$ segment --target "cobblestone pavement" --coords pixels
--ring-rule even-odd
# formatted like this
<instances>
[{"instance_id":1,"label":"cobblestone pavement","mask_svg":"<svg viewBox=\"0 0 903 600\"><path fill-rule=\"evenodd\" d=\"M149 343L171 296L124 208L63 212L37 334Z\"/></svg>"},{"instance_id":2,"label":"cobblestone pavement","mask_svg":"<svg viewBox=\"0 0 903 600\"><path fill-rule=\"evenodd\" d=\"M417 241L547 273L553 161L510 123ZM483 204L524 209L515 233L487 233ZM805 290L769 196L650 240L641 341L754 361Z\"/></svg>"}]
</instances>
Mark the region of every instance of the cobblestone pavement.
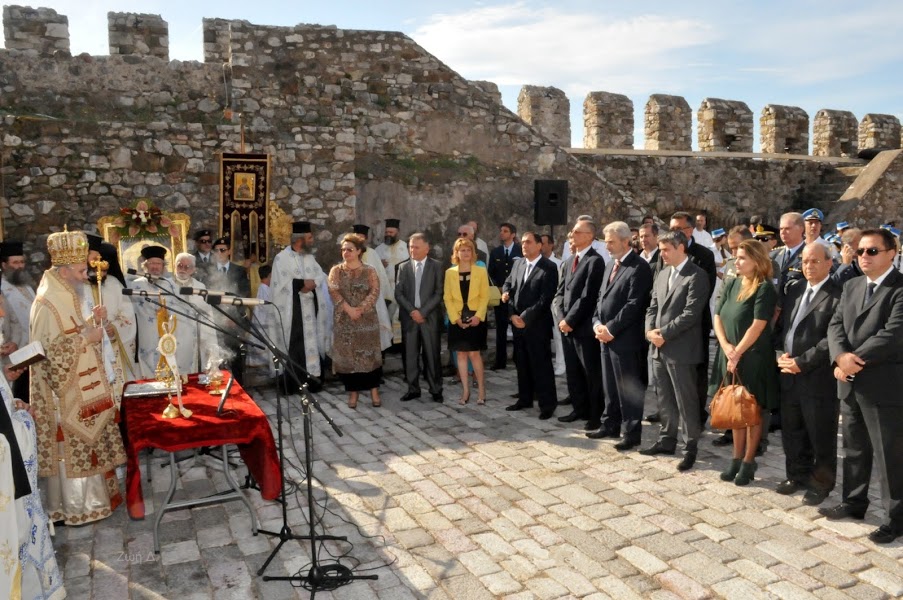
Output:
<instances>
[{"instance_id":1,"label":"cobblestone pavement","mask_svg":"<svg viewBox=\"0 0 903 600\"><path fill-rule=\"evenodd\" d=\"M320 563L334 563L344 553L341 563L379 577L316 593L317 598L355 599L606 598L885 598L903 595L903 542L876 547L865 536L879 524L880 508L874 501L865 521L827 522L797 496L782 496L773 491L783 474L783 454L776 434L751 486L741 488L718 479L729 452L711 445L712 431L702 440L698 465L687 474L675 471L680 457L651 457L614 451L614 440L588 440L579 425L538 420L538 410L505 412L515 388L513 369L488 373L488 405L459 405L460 388L447 379L444 405L424 399L400 403L404 387L399 376L388 376L383 389L383 407L375 409L363 395L357 410L350 410L338 385L331 385L317 398L346 434L340 439L318 414L314 418L315 512L329 535L345 535L353 544L323 542ZM148 519L130 522L123 506L109 519L90 526L59 528L55 543L69 598L115 599L308 598L310 593L287 582L265 581L255 575L275 544L272 538L251 535L249 514L240 501L167 513L160 527L162 554L153 555L152 512L169 485L159 453L153 462L153 485L145 484ZM180 491L196 496L224 489L224 478L208 457L183 464ZM267 575L289 575L309 570L310 543L290 540L267 569ZM286 427L290 479L302 482L303 441L300 411L295 400L289 407L291 428ZM281 507L249 491L263 529L281 530ZM306 533L307 506L302 492L288 496L289 524L295 534ZM269 415L276 414L272 391L251 390ZM658 427L645 426L644 446L654 441ZM558 378L560 397L565 395L564 379ZM826 503L837 501L836 490Z\"/></svg>"}]
</instances>

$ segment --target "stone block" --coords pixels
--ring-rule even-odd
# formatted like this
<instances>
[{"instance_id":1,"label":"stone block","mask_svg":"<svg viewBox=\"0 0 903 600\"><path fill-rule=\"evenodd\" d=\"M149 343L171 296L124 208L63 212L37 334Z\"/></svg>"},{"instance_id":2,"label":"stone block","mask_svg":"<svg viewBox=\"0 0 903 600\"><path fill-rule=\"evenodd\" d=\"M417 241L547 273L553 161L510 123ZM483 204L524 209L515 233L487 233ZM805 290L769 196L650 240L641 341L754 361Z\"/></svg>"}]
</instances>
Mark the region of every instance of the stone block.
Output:
<instances>
[{"instance_id":1,"label":"stone block","mask_svg":"<svg viewBox=\"0 0 903 600\"><path fill-rule=\"evenodd\" d=\"M518 98L518 115L522 120L531 125L545 138L556 145L566 148L571 147L570 106L569 100L563 91L557 88L525 85L521 89Z\"/></svg>"},{"instance_id":2,"label":"stone block","mask_svg":"<svg viewBox=\"0 0 903 600\"><path fill-rule=\"evenodd\" d=\"M760 119L760 137L761 153L808 155L809 138L809 118L807 113L799 107L769 104L762 108Z\"/></svg>"},{"instance_id":3,"label":"stone block","mask_svg":"<svg viewBox=\"0 0 903 600\"><path fill-rule=\"evenodd\" d=\"M692 147L692 113L689 105L683 97L661 94L652 94L647 102L644 114L644 146L646 150L665 150L690 151Z\"/></svg>"},{"instance_id":4,"label":"stone block","mask_svg":"<svg viewBox=\"0 0 903 600\"><path fill-rule=\"evenodd\" d=\"M588 93L584 101L584 147L588 149L603 148L620 148L633 149L634 143L634 109L632 101L625 95L599 91Z\"/></svg>"},{"instance_id":5,"label":"stone block","mask_svg":"<svg viewBox=\"0 0 903 600\"><path fill-rule=\"evenodd\" d=\"M705 152L752 152L753 146L753 117L752 112L744 102L714 98L706 98L702 102L697 112L697 139L699 150Z\"/></svg>"},{"instance_id":6,"label":"stone block","mask_svg":"<svg viewBox=\"0 0 903 600\"><path fill-rule=\"evenodd\" d=\"M169 61L168 23L160 15L146 14L108 12L108 28L110 55L127 55L154 56Z\"/></svg>"},{"instance_id":7,"label":"stone block","mask_svg":"<svg viewBox=\"0 0 903 600\"><path fill-rule=\"evenodd\" d=\"M52 57L58 52L69 54L70 48L67 16L58 14L55 10L47 8L34 8L22 6L3 6L3 18L5 45L6 50L18 50L34 56Z\"/></svg>"},{"instance_id":8,"label":"stone block","mask_svg":"<svg viewBox=\"0 0 903 600\"><path fill-rule=\"evenodd\" d=\"M813 122L813 129L812 136L813 146L812 155L817 156L851 157L856 156L858 149L858 124L855 115L848 111L822 109L817 112Z\"/></svg>"},{"instance_id":9,"label":"stone block","mask_svg":"<svg viewBox=\"0 0 903 600\"><path fill-rule=\"evenodd\" d=\"M859 151L868 150L886 150L899 149L901 145L901 125L899 119L893 115L869 113L865 115L859 125L858 134L858 145Z\"/></svg>"}]
</instances>

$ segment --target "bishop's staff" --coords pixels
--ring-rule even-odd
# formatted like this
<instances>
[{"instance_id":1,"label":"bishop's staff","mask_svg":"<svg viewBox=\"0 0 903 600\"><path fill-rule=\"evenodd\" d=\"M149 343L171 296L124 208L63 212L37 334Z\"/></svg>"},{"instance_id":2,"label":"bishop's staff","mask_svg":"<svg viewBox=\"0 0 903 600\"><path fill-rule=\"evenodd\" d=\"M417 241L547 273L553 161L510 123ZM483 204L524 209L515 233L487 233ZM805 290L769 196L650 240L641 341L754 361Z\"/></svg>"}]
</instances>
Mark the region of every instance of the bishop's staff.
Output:
<instances>
[{"instance_id":1,"label":"bishop's staff","mask_svg":"<svg viewBox=\"0 0 903 600\"><path fill-rule=\"evenodd\" d=\"M103 281L107 275L107 271L109 268L109 262L99 258L89 263L92 268L94 268L96 275L96 284L97 288L96 295L97 300L95 305L99 306L103 305L102 288ZM103 322L101 319L101 323L96 325L103 327Z\"/></svg>"}]
</instances>

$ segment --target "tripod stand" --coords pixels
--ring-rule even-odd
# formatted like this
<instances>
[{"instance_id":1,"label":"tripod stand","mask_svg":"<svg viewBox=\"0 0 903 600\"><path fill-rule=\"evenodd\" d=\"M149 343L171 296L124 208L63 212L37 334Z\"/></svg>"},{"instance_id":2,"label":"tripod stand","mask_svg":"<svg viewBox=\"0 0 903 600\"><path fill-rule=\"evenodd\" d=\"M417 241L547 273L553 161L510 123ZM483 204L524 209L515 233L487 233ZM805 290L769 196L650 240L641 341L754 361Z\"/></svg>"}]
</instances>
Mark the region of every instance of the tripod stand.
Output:
<instances>
[{"instance_id":1,"label":"tripod stand","mask_svg":"<svg viewBox=\"0 0 903 600\"><path fill-rule=\"evenodd\" d=\"M263 576L263 581L296 581L306 583L311 590L311 599L318 590L331 590L356 580L378 580L378 575L356 576L346 567L338 563L323 565L318 562L317 542L323 540L348 541L344 536L316 535L313 508L312 439L312 426L311 411L316 402L308 396L306 382L300 390L302 408L307 488L307 500L310 513L308 518L309 530L307 535L295 535L287 524L287 503L285 499L285 481L281 493L283 525L278 533L260 529L259 533L279 538L279 542L257 573L261 576L285 543L290 540L309 540L311 544L311 568L306 576ZM277 428L279 435L280 462L283 474L285 457L283 445L281 403L280 396L277 390Z\"/></svg>"}]
</instances>

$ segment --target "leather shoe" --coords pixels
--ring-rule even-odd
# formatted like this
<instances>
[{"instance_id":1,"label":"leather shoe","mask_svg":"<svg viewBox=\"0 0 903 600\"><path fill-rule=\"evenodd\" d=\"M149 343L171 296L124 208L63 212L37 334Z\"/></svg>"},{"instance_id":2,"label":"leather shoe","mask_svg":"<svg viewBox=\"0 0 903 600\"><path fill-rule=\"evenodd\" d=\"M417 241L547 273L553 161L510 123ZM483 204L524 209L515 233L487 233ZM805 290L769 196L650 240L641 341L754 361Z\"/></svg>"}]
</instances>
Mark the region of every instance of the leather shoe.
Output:
<instances>
[{"instance_id":1,"label":"leather shoe","mask_svg":"<svg viewBox=\"0 0 903 600\"><path fill-rule=\"evenodd\" d=\"M804 486L801 482L791 479L787 479L778 484L775 491L780 494L785 495L791 495L804 488Z\"/></svg>"},{"instance_id":2,"label":"leather shoe","mask_svg":"<svg viewBox=\"0 0 903 600\"><path fill-rule=\"evenodd\" d=\"M443 403L444 402L444 398L443 393L434 393L436 394L432 394L432 400L435 402L439 403Z\"/></svg>"},{"instance_id":3,"label":"leather shoe","mask_svg":"<svg viewBox=\"0 0 903 600\"><path fill-rule=\"evenodd\" d=\"M822 503L828 497L829 491L810 489L804 494L803 503L810 506L816 506Z\"/></svg>"},{"instance_id":4,"label":"leather shoe","mask_svg":"<svg viewBox=\"0 0 903 600\"><path fill-rule=\"evenodd\" d=\"M733 444L733 438L732 431L728 430L723 434L719 437L712 441L712 444L716 446L725 446Z\"/></svg>"},{"instance_id":5,"label":"leather shoe","mask_svg":"<svg viewBox=\"0 0 903 600\"><path fill-rule=\"evenodd\" d=\"M864 520L866 509L856 509L845 503L842 503L831 507L823 507L818 509L819 514L830 520L837 520L846 518L850 518L858 520Z\"/></svg>"},{"instance_id":6,"label":"leather shoe","mask_svg":"<svg viewBox=\"0 0 903 600\"><path fill-rule=\"evenodd\" d=\"M557 418L558 422L569 423L583 419L576 412L572 412L567 415L562 416Z\"/></svg>"},{"instance_id":7,"label":"leather shoe","mask_svg":"<svg viewBox=\"0 0 903 600\"><path fill-rule=\"evenodd\" d=\"M646 421L652 423L660 422L661 420L659 411L648 415L645 418Z\"/></svg>"},{"instance_id":8,"label":"leather shoe","mask_svg":"<svg viewBox=\"0 0 903 600\"><path fill-rule=\"evenodd\" d=\"M593 420L588 420L584 427L585 431L593 431L599 429L601 426L601 421L597 419L591 419Z\"/></svg>"},{"instance_id":9,"label":"leather shoe","mask_svg":"<svg viewBox=\"0 0 903 600\"><path fill-rule=\"evenodd\" d=\"M639 446L639 440L629 440L625 438L613 446L617 451L626 451L638 446Z\"/></svg>"},{"instance_id":10,"label":"leather shoe","mask_svg":"<svg viewBox=\"0 0 903 600\"><path fill-rule=\"evenodd\" d=\"M541 412L540 416L539 417L540 420L546 420L550 419L553 415L555 411L549 411L547 412Z\"/></svg>"},{"instance_id":11,"label":"leather shoe","mask_svg":"<svg viewBox=\"0 0 903 600\"><path fill-rule=\"evenodd\" d=\"M666 455L675 455L675 449L669 449L659 442L655 442L652 446L646 448L639 451L639 454L647 456Z\"/></svg>"},{"instance_id":12,"label":"leather shoe","mask_svg":"<svg viewBox=\"0 0 903 600\"><path fill-rule=\"evenodd\" d=\"M903 535L903 530L896 529L888 525L881 525L880 527L872 532L868 536L869 540L877 544L887 544L892 542L902 535Z\"/></svg>"},{"instance_id":13,"label":"leather shoe","mask_svg":"<svg viewBox=\"0 0 903 600\"><path fill-rule=\"evenodd\" d=\"M590 431L585 434L587 438L593 439L616 438L620 438L620 432L612 431L602 428L596 431Z\"/></svg>"},{"instance_id":14,"label":"leather shoe","mask_svg":"<svg viewBox=\"0 0 903 600\"><path fill-rule=\"evenodd\" d=\"M401 401L405 402L413 400L421 397L421 393L419 392L407 392L401 397Z\"/></svg>"},{"instance_id":15,"label":"leather shoe","mask_svg":"<svg viewBox=\"0 0 903 600\"><path fill-rule=\"evenodd\" d=\"M567 405L571 404L571 400L569 396L568 396L563 399L558 401L557 404L560 405Z\"/></svg>"},{"instance_id":16,"label":"leather shoe","mask_svg":"<svg viewBox=\"0 0 903 600\"><path fill-rule=\"evenodd\" d=\"M529 405L525 405L517 403L516 403L505 408L506 411L518 411L527 409L532 407Z\"/></svg>"},{"instance_id":17,"label":"leather shoe","mask_svg":"<svg viewBox=\"0 0 903 600\"><path fill-rule=\"evenodd\" d=\"M677 470L683 472L688 470L692 468L695 463L698 454L694 451L693 452L687 451L684 455L683 459L681 461L677 466Z\"/></svg>"}]
</instances>

